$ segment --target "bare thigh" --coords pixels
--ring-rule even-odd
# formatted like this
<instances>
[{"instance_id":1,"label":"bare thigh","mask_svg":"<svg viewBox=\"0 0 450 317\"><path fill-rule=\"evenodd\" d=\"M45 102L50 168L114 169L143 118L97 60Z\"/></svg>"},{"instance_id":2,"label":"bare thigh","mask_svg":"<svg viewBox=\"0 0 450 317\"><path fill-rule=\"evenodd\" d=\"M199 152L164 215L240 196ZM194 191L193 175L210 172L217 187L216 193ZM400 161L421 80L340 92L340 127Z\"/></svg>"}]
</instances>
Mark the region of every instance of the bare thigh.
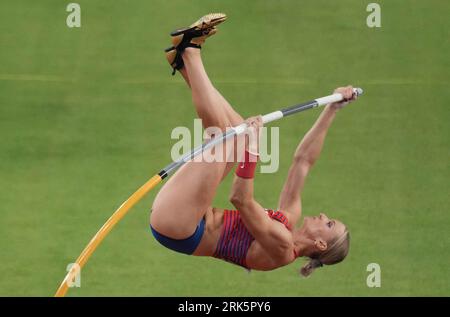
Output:
<instances>
[{"instance_id":1,"label":"bare thigh","mask_svg":"<svg viewBox=\"0 0 450 317\"><path fill-rule=\"evenodd\" d=\"M211 162L190 162L186 164L170 178L160 191L154 201L151 216L151 225L162 234L174 239L183 239L192 235L200 221L211 207L218 186L232 168L235 163L222 160ZM203 66L200 56L199 51L194 49L189 52L188 48L183 55L185 66L181 73L191 88L193 102L198 115L202 120L204 128L215 127L225 131L227 127L235 126L243 121L240 116L214 87L210 81ZM227 140L226 146L233 151L236 139Z\"/></svg>"},{"instance_id":2,"label":"bare thigh","mask_svg":"<svg viewBox=\"0 0 450 317\"><path fill-rule=\"evenodd\" d=\"M224 162L210 162L203 161L199 162L188 162L177 171L167 182L159 192L156 197L153 204L151 218L151 223L152 227L162 234L174 239L183 239L191 236L209 208L210 208L218 187L222 180L225 172L230 163Z\"/></svg>"}]
</instances>

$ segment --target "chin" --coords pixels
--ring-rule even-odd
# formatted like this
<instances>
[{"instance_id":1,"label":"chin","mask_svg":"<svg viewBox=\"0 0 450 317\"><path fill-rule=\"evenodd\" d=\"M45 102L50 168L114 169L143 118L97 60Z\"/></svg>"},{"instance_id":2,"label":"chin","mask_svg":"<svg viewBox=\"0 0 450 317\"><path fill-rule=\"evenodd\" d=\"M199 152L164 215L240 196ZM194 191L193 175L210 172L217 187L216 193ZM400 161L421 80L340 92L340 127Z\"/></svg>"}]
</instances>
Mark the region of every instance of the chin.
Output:
<instances>
[{"instance_id":1,"label":"chin","mask_svg":"<svg viewBox=\"0 0 450 317\"><path fill-rule=\"evenodd\" d=\"M309 225L312 218L310 217L304 217L302 226L300 226L304 228L307 227Z\"/></svg>"}]
</instances>

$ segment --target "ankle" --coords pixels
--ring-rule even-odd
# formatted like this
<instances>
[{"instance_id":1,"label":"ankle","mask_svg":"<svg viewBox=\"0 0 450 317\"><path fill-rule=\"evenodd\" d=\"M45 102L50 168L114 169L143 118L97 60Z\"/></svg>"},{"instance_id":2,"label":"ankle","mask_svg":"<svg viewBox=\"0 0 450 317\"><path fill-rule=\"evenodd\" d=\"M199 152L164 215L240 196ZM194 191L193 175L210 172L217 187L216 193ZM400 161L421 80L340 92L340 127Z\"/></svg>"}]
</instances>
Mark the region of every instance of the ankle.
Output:
<instances>
[{"instance_id":1,"label":"ankle","mask_svg":"<svg viewBox=\"0 0 450 317\"><path fill-rule=\"evenodd\" d=\"M186 47L183 53L183 55L192 56L200 56L200 49L191 47L187 47L187 49Z\"/></svg>"}]
</instances>

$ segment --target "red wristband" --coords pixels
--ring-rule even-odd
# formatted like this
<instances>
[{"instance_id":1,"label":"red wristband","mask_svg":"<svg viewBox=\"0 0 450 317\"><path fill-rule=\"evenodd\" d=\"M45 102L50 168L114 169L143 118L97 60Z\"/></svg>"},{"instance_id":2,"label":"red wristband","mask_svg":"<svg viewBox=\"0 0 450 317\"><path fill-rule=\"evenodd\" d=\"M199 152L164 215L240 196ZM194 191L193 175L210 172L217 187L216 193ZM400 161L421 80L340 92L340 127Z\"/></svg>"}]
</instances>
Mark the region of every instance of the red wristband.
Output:
<instances>
[{"instance_id":1,"label":"red wristband","mask_svg":"<svg viewBox=\"0 0 450 317\"><path fill-rule=\"evenodd\" d=\"M245 150L245 154L244 161L239 163L236 169L236 174L237 176L242 178L249 179L254 178L255 171L258 159L258 155L255 155Z\"/></svg>"}]
</instances>

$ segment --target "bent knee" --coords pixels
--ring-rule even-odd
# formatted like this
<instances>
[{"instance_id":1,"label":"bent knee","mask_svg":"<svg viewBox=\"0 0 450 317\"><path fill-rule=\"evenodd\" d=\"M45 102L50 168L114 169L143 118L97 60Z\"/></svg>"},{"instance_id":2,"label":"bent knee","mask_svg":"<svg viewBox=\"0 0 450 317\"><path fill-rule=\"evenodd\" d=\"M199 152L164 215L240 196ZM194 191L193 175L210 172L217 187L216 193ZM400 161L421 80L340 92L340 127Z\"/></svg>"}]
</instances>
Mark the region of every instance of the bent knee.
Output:
<instances>
[{"instance_id":1,"label":"bent knee","mask_svg":"<svg viewBox=\"0 0 450 317\"><path fill-rule=\"evenodd\" d=\"M213 138L221 135L226 132L229 128L233 127L232 123L228 120L218 120L220 121L215 121L213 125L205 126L204 127L205 131L209 138Z\"/></svg>"}]
</instances>

